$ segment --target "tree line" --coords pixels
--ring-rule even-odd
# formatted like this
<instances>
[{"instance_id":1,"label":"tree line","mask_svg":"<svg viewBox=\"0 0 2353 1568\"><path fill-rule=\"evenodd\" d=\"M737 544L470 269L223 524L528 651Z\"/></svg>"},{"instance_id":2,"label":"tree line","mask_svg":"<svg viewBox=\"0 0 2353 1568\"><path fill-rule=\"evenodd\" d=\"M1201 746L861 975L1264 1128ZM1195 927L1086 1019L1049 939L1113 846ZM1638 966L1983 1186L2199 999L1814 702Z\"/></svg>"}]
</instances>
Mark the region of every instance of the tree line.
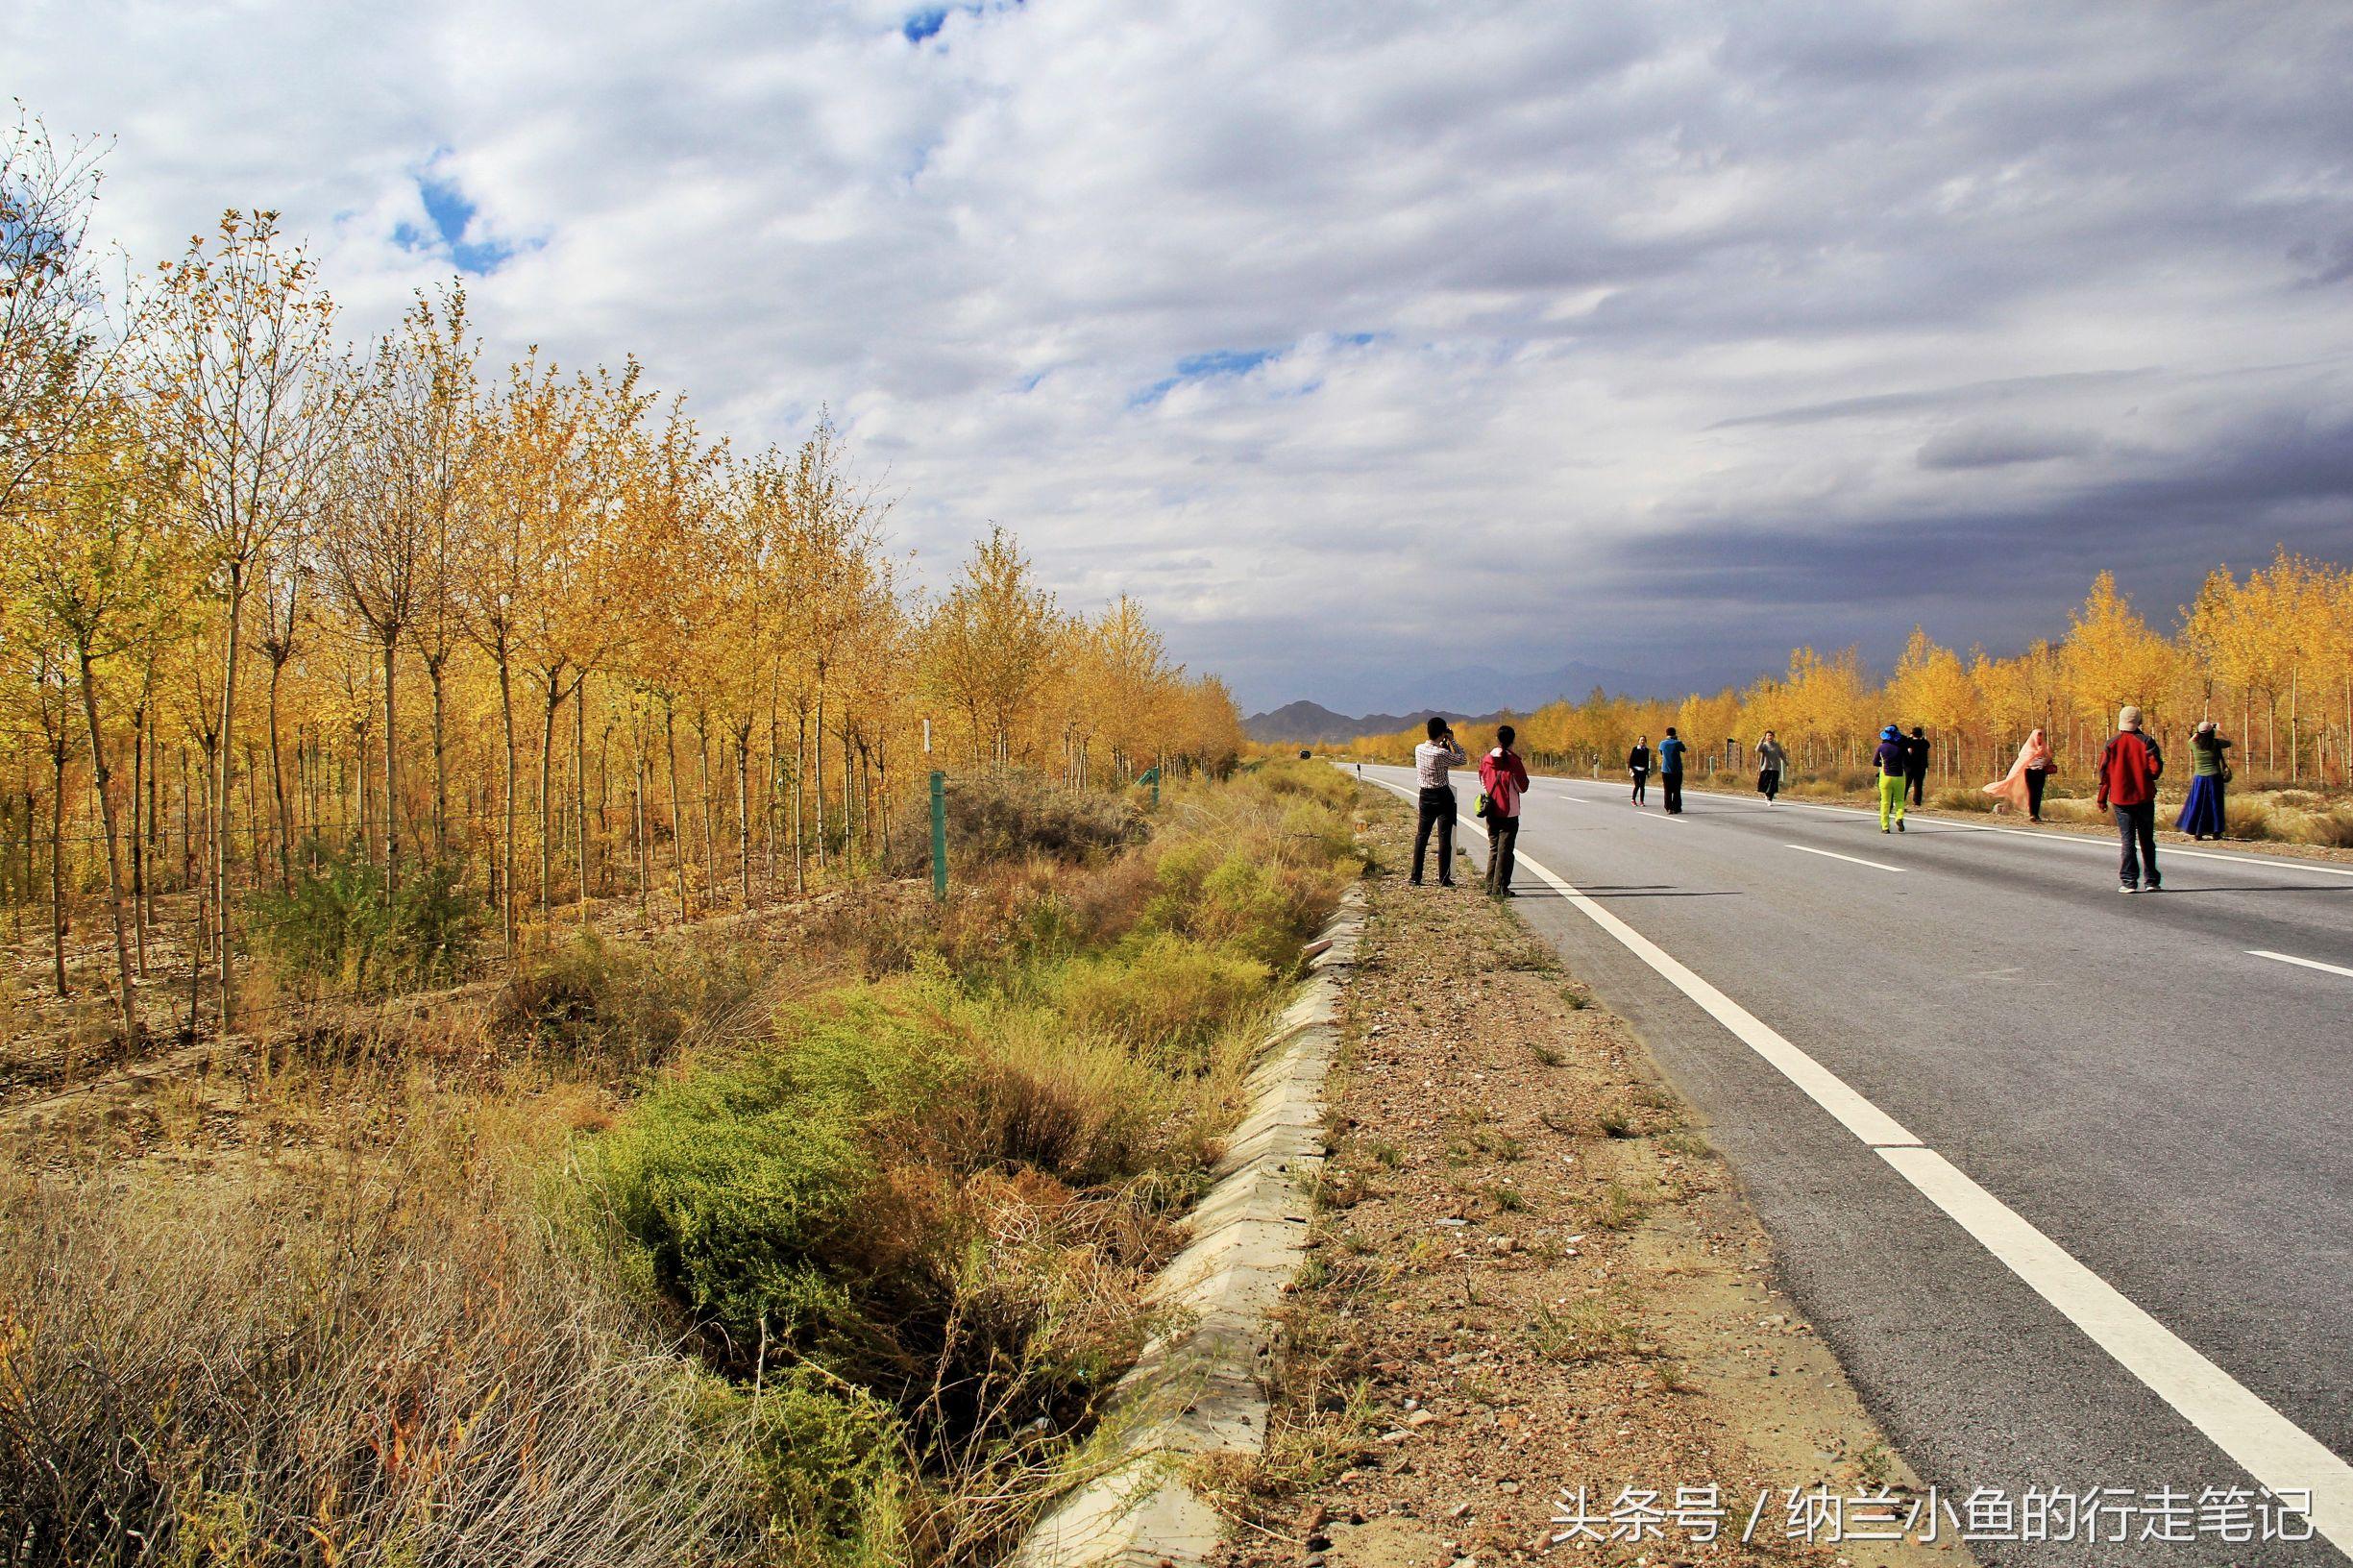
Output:
<instances>
[{"instance_id":1,"label":"tree line","mask_svg":"<svg viewBox=\"0 0 2353 1568\"><path fill-rule=\"evenodd\" d=\"M2353 571L2282 552L2243 576L2218 566L2168 631L2151 625L2105 572L2098 576L2063 634L2008 656L1941 647L1918 627L1887 678L1875 680L1853 648L1826 656L1809 647L1794 649L1785 672L1714 693L1659 700L1614 697L1598 688L1581 700L1558 699L1516 720L1522 747L1553 766L1615 770L1638 735L1657 741L1671 724L1714 767L1741 768L1765 730L1773 729L1803 773L1861 768L1886 723L1925 728L1941 776L1997 778L2031 729L2045 728L2065 772L2087 774L2123 704L2139 704L2153 734L2181 743L2200 720L2212 719L2236 740L2239 767L2291 786L2353 783ZM1369 759L1403 757L1421 734L1409 730L1354 742L1350 753Z\"/></svg>"},{"instance_id":2,"label":"tree line","mask_svg":"<svg viewBox=\"0 0 2353 1568\"><path fill-rule=\"evenodd\" d=\"M122 1031L138 1031L137 988L159 982L150 939L169 921L191 999L204 991L222 1028L233 1021L241 900L311 874L324 853L358 853L390 889L424 866L451 870L493 908L502 945L615 896L689 915L854 874L888 857L930 769L1027 767L1079 785L1120 786L1153 766L1221 768L1241 746L1238 711L1221 684L1175 666L1140 606L1123 597L1093 615L1065 611L1005 529L994 527L940 592L918 592L887 541L888 501L855 476L840 434L823 420L797 445L746 449L701 430L682 397L656 394L636 361L572 371L532 353L501 370L484 366L462 286L419 295L393 331L350 343L313 259L269 211L231 212L182 255L110 287L87 232L99 173L89 145L61 145L29 116L0 145L0 892L18 907L47 903L56 987L67 989L67 930L84 899L100 908L112 946L107 982Z\"/></svg>"}]
</instances>

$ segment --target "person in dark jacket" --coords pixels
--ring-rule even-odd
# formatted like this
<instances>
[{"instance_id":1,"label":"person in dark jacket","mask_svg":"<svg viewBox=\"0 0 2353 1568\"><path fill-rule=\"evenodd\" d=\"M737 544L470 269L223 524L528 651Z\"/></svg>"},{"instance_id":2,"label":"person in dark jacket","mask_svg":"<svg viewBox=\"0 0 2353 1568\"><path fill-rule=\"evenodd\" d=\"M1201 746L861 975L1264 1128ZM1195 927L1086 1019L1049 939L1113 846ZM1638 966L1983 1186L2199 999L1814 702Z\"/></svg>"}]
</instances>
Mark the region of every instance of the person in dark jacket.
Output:
<instances>
[{"instance_id":1,"label":"person in dark jacket","mask_svg":"<svg viewBox=\"0 0 2353 1568\"><path fill-rule=\"evenodd\" d=\"M1657 750L1659 772L1664 791L1664 811L1672 816L1682 813L1682 788L1686 745L1679 736L1675 726L1669 726Z\"/></svg>"},{"instance_id":2,"label":"person in dark jacket","mask_svg":"<svg viewBox=\"0 0 2353 1568\"><path fill-rule=\"evenodd\" d=\"M2097 766L2097 805L2113 813L2120 837L2120 892L2126 894L2162 891L2154 837L2157 782L2165 768L2162 753L2154 741L2143 733L2141 709L2128 705L2120 710L2118 731L2104 747Z\"/></svg>"},{"instance_id":3,"label":"person in dark jacket","mask_svg":"<svg viewBox=\"0 0 2353 1568\"><path fill-rule=\"evenodd\" d=\"M1904 832L1905 802L1910 747L1898 726L1890 724L1883 728L1872 760L1878 773L1879 822L1882 833Z\"/></svg>"},{"instance_id":4,"label":"person in dark jacket","mask_svg":"<svg viewBox=\"0 0 2353 1568\"><path fill-rule=\"evenodd\" d=\"M1754 748L1759 771L1756 790L1772 804L1780 789L1787 763L1787 753L1771 729L1767 729Z\"/></svg>"},{"instance_id":5,"label":"person in dark jacket","mask_svg":"<svg viewBox=\"0 0 2353 1568\"><path fill-rule=\"evenodd\" d=\"M1501 897L1516 896L1510 886L1514 864L1522 796L1529 786L1529 777L1522 760L1511 747L1516 735L1513 725L1504 724L1497 731L1498 746L1481 760L1479 777L1489 805L1485 821L1489 849L1485 885L1488 894Z\"/></svg>"},{"instance_id":6,"label":"person in dark jacket","mask_svg":"<svg viewBox=\"0 0 2353 1568\"><path fill-rule=\"evenodd\" d=\"M1646 734L1639 737L1628 755L1627 764L1631 780L1631 801L1638 805L1645 803L1647 779L1652 770L1652 753Z\"/></svg>"},{"instance_id":7,"label":"person in dark jacket","mask_svg":"<svg viewBox=\"0 0 2353 1568\"><path fill-rule=\"evenodd\" d=\"M2177 826L2195 840L2223 837L2227 824L2225 799L2230 772L2224 753L2234 743L2220 735L2213 719L2202 721L2192 740L2193 779Z\"/></svg>"},{"instance_id":8,"label":"person in dark jacket","mask_svg":"<svg viewBox=\"0 0 2353 1568\"><path fill-rule=\"evenodd\" d=\"M1914 725L1904 743L1906 750L1904 773L1909 802L1913 805L1922 805L1924 781L1929 766L1931 749L1922 726Z\"/></svg>"}]
</instances>

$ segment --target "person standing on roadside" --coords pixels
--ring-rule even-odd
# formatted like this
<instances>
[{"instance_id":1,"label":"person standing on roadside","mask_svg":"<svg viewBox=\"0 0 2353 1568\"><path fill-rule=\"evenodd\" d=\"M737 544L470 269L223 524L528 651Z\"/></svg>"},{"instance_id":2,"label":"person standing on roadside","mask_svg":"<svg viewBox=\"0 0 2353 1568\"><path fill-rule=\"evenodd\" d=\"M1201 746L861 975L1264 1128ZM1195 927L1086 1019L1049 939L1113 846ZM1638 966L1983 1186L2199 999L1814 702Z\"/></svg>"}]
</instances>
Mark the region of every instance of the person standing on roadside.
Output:
<instances>
[{"instance_id":1,"label":"person standing on roadside","mask_svg":"<svg viewBox=\"0 0 2353 1568\"><path fill-rule=\"evenodd\" d=\"M1676 727L1669 726L1657 749L1658 768L1664 791L1664 811L1672 816L1682 813L1682 788L1685 757L1688 747L1679 736Z\"/></svg>"},{"instance_id":2,"label":"person standing on roadside","mask_svg":"<svg viewBox=\"0 0 2353 1568\"><path fill-rule=\"evenodd\" d=\"M1449 780L1449 768L1466 766L1468 759L1444 720L1434 715L1428 720L1426 741L1416 746L1414 753L1418 789L1418 817L1410 884L1423 884L1426 853L1434 826L1437 829L1438 879L1442 886L1453 886L1454 832L1458 803Z\"/></svg>"},{"instance_id":3,"label":"person standing on roadside","mask_svg":"<svg viewBox=\"0 0 2353 1568\"><path fill-rule=\"evenodd\" d=\"M2225 794L2231 773L2224 752L2234 744L2219 734L2215 722L2210 719L2201 721L2192 740L2193 778L2177 827L2196 840L2208 838L2220 839L2226 830Z\"/></svg>"},{"instance_id":4,"label":"person standing on roadside","mask_svg":"<svg viewBox=\"0 0 2353 1568\"><path fill-rule=\"evenodd\" d=\"M1487 803L1485 825L1490 849L1484 886L1490 894L1500 897L1517 896L1510 887L1514 866L1521 798L1530 782L1523 761L1511 748L1517 733L1512 725L1507 723L1498 727L1496 747L1481 759L1480 779Z\"/></svg>"},{"instance_id":5,"label":"person standing on roadside","mask_svg":"<svg viewBox=\"0 0 2353 1568\"><path fill-rule=\"evenodd\" d=\"M1755 753L1759 768L1757 789L1770 804L1774 803L1781 783L1787 764L1787 754L1776 738L1775 730L1767 729L1757 744Z\"/></svg>"},{"instance_id":6,"label":"person standing on roadside","mask_svg":"<svg viewBox=\"0 0 2353 1568\"><path fill-rule=\"evenodd\" d=\"M1995 797L1994 812L1998 814L2006 804L2012 811L2025 811L2029 821L2039 823L2041 803L2049 772L2055 770L2055 761L2043 728L2037 726L2022 745L2013 765L2002 779L1982 786L1983 793Z\"/></svg>"},{"instance_id":7,"label":"person standing on roadside","mask_svg":"<svg viewBox=\"0 0 2353 1568\"><path fill-rule=\"evenodd\" d=\"M2117 732L2107 743L2097 764L2097 806L2113 813L2120 838L2120 893L2161 892L2154 835L2157 782L2165 768L2162 753L2155 742L2143 732L2141 708L2128 705L2120 710Z\"/></svg>"},{"instance_id":8,"label":"person standing on roadside","mask_svg":"<svg viewBox=\"0 0 2353 1568\"><path fill-rule=\"evenodd\" d=\"M1645 734L1640 736L1629 753L1627 763L1631 780L1631 802L1639 805L1645 803L1647 779L1652 770L1652 753Z\"/></svg>"},{"instance_id":9,"label":"person standing on roadside","mask_svg":"<svg viewBox=\"0 0 2353 1568\"><path fill-rule=\"evenodd\" d=\"M1930 746L1921 726L1915 725L1904 742L1906 752L1904 774L1909 804L1923 805L1923 794L1930 758Z\"/></svg>"},{"instance_id":10,"label":"person standing on roadside","mask_svg":"<svg viewBox=\"0 0 2353 1568\"><path fill-rule=\"evenodd\" d=\"M1910 746L1897 725L1889 724L1883 728L1873 760L1878 774L1879 823L1882 833L1904 831L1905 807Z\"/></svg>"}]
</instances>

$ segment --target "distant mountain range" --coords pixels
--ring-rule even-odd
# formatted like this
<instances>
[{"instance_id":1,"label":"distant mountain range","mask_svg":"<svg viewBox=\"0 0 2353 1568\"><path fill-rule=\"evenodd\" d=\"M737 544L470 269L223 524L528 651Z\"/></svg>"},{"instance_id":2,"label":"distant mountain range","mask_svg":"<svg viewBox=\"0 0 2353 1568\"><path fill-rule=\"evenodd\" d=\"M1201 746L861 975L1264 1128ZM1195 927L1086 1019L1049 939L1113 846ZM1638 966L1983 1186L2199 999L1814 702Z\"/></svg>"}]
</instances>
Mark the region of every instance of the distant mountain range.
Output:
<instances>
[{"instance_id":1,"label":"distant mountain range","mask_svg":"<svg viewBox=\"0 0 2353 1568\"><path fill-rule=\"evenodd\" d=\"M1704 678L1647 677L1605 667L1571 664L1540 674L1513 676L1486 666L1437 672L1428 677L1427 688L1476 704L1480 712L1447 708L1424 708L1404 713L1375 712L1353 718L1310 700L1299 700L1245 718L1243 728L1252 740L1266 744L1342 744L1361 736L1390 734L1423 724L1434 712L1452 722L1489 723L1508 713L1526 714L1559 697L1581 699L1597 687L1615 695L1677 698L1694 690L1716 690L1725 683Z\"/></svg>"},{"instance_id":2,"label":"distant mountain range","mask_svg":"<svg viewBox=\"0 0 2353 1568\"><path fill-rule=\"evenodd\" d=\"M1251 740L1266 744L1336 745L1364 736L1391 734L1422 725L1434 712L1454 723L1482 722L1470 715L1426 709L1407 714L1372 714L1357 717L1343 715L1311 701L1300 700L1244 719L1243 729Z\"/></svg>"}]
</instances>

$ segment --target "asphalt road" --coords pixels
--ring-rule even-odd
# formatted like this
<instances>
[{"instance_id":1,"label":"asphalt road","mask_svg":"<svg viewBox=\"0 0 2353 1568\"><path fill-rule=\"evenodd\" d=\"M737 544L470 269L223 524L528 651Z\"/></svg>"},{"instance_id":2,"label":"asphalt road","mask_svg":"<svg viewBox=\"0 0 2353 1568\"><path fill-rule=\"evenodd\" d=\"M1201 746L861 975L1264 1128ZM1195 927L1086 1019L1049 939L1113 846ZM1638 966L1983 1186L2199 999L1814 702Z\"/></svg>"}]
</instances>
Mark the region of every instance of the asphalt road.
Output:
<instances>
[{"instance_id":1,"label":"asphalt road","mask_svg":"<svg viewBox=\"0 0 2353 1568\"><path fill-rule=\"evenodd\" d=\"M2228 1442L2299 1429L2339 1463L2353 1456L2353 976L2253 955L2259 949L2353 969L2353 875L2274 858L2161 851L2166 892L2120 896L2112 844L1923 819L1897 837L1858 811L1694 794L1679 820L1631 806L1621 784L1538 777L1523 811L1520 849L1588 897L1585 907L1522 870L1518 910L1642 1037L1708 1129L1776 1238L1790 1287L1910 1461L1951 1499L1977 1489L2129 1488L2135 1534L2152 1526L2147 1493L2256 1486ZM2082 1323L2103 1321L2096 1301L2075 1321L2029 1285L2035 1248L2014 1268L1901 1172L1914 1156L1947 1161L2071 1258L2116 1292L2223 1372L2170 1404ZM1925 1150L1876 1149L1588 912L1613 915L1884 1113ZM1981 1561L2023 1564L2344 1563L2331 1544L2230 1543L2209 1529L2193 1540L1978 1545ZM1409 770L1367 767L1365 776L1410 790ZM2128 1348L2151 1337L2129 1324L2103 1333ZM2353 1500L2309 1478L2340 1510ZM1457 773L1466 817L1476 781Z\"/></svg>"}]
</instances>

